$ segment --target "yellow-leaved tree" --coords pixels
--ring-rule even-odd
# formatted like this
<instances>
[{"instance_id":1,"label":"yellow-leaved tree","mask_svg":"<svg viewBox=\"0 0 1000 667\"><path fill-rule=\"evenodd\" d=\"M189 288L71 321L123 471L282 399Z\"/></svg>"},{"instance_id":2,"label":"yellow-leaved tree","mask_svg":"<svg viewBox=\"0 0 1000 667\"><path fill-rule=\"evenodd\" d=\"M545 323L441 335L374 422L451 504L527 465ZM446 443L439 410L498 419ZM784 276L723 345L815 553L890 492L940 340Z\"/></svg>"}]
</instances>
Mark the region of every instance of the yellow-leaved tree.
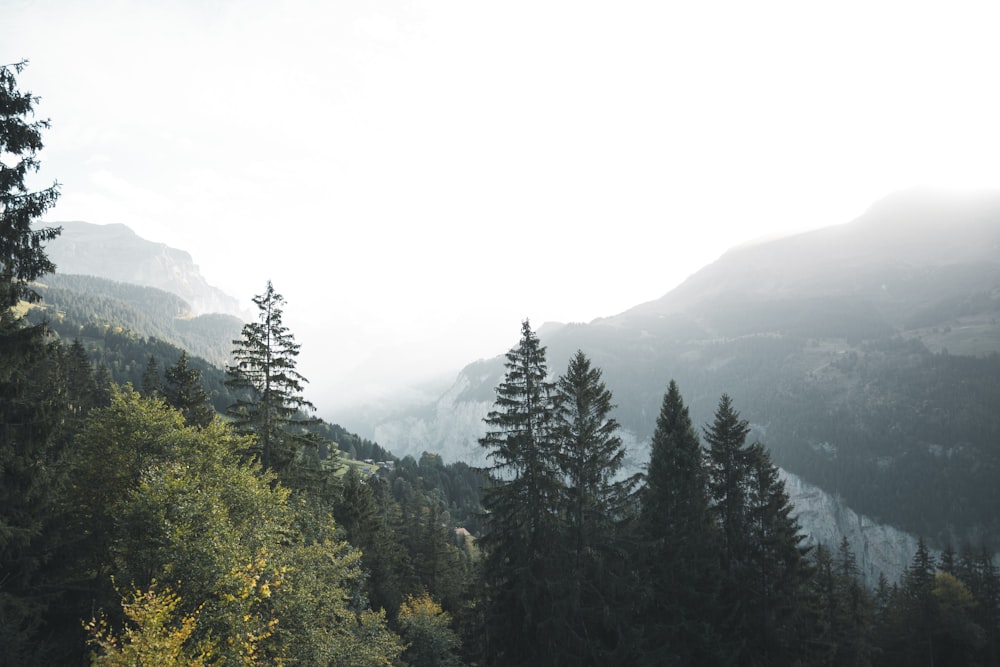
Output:
<instances>
[{"instance_id":1,"label":"yellow-leaved tree","mask_svg":"<svg viewBox=\"0 0 1000 667\"><path fill-rule=\"evenodd\" d=\"M451 627L451 616L426 592L419 596L408 596L400 606L398 620L402 637L408 643L404 658L410 667L456 667L462 664L456 654L460 646L460 640Z\"/></svg>"},{"instance_id":2,"label":"yellow-leaved tree","mask_svg":"<svg viewBox=\"0 0 1000 667\"><path fill-rule=\"evenodd\" d=\"M93 596L105 610L123 609L88 623L96 664L116 664L120 656L132 656L131 664L170 664L168 658L240 665L311 664L316 665L389 665L401 654L403 644L388 628L384 615L370 610L362 593L364 581L357 550L336 537L332 519L318 529L270 473L241 456L249 444L219 418L203 428L186 427L182 415L159 400L144 398L128 387L112 391L110 407L92 412L74 450L71 498L79 521L81 564L91 571ZM108 583L112 577L134 591L123 599ZM172 589L158 590L156 582L172 582ZM300 527L310 523L308 540Z\"/></svg>"}]
</instances>

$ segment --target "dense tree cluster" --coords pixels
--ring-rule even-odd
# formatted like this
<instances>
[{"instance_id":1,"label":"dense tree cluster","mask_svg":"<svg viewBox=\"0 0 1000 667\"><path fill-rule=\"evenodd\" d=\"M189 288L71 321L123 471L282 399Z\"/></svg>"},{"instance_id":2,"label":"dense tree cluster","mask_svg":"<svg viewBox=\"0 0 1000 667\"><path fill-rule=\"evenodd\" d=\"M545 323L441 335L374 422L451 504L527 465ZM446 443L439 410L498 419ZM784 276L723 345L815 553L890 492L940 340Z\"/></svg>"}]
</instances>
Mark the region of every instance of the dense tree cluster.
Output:
<instances>
[{"instance_id":1,"label":"dense tree cluster","mask_svg":"<svg viewBox=\"0 0 1000 667\"><path fill-rule=\"evenodd\" d=\"M235 316L219 314L192 315L190 305L179 297L156 288L123 283L91 276L55 274L43 275L34 287L44 299L28 316L37 322L46 317L52 331L62 337L71 340L78 337L100 339L108 329L125 329L138 336L171 343L214 365L224 365L229 358L232 339L240 335L243 324Z\"/></svg>"},{"instance_id":2,"label":"dense tree cluster","mask_svg":"<svg viewBox=\"0 0 1000 667\"><path fill-rule=\"evenodd\" d=\"M826 545L807 549L776 467L763 444L746 442L751 429L725 394L699 439L676 383L669 382L656 425L646 477L633 492L636 481L619 473L621 451L609 393L582 351L574 355L565 374L551 383L545 363L545 351L525 321L519 344L508 355L507 369L482 443L494 460L484 501L482 599L482 643L477 656L487 664L660 665L827 665L998 664L998 574L989 551L946 556L936 565L922 544L902 582L871 592L861 582L855 557L844 540L834 556ZM539 526L546 539L531 537Z\"/></svg>"}]
</instances>

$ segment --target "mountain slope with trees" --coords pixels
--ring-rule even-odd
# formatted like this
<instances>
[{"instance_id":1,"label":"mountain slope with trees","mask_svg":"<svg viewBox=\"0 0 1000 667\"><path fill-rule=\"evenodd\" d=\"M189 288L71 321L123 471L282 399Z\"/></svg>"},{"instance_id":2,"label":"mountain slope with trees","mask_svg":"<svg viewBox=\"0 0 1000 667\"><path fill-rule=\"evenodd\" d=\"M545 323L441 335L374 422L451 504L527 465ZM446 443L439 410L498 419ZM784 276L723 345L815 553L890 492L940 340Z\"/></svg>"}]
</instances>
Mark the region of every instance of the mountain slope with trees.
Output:
<instances>
[{"instance_id":1,"label":"mountain slope with trees","mask_svg":"<svg viewBox=\"0 0 1000 667\"><path fill-rule=\"evenodd\" d=\"M35 283L35 288L45 299L29 317L36 322L46 319L51 330L64 338L71 340L76 337L100 338L110 329L128 331L135 335L159 340L183 348L217 366L223 366L228 361L231 350L231 341L239 335L243 322L235 316L217 313L194 315L189 303L174 294L152 287L120 282L89 275L66 275L58 273L45 275Z\"/></svg>"},{"instance_id":2,"label":"mountain slope with trees","mask_svg":"<svg viewBox=\"0 0 1000 667\"><path fill-rule=\"evenodd\" d=\"M1000 534L1000 489L994 482L1000 470L1000 423L995 409L1000 397L1000 194L958 195L917 189L891 196L851 223L733 249L660 299L591 323L544 327L539 331L554 366L566 363L578 348L586 351L615 395L633 470L643 465L665 379L674 378L685 390L694 424L708 423L718 396L726 392L740 405L754 435L767 443L777 465L843 498L856 511L929 538L934 543L989 540ZM372 436L395 452L435 449L447 459L477 460L475 441L502 365L500 358L472 363L439 403L372 425Z\"/></svg>"},{"instance_id":3,"label":"mountain slope with trees","mask_svg":"<svg viewBox=\"0 0 1000 667\"><path fill-rule=\"evenodd\" d=\"M237 299L208 284L188 252L141 238L127 226L120 224L99 225L80 221L58 222L63 232L48 245L48 254L61 274L98 276L118 282L157 288L176 295L190 304L194 314L221 313L244 319L247 311Z\"/></svg>"}]
</instances>

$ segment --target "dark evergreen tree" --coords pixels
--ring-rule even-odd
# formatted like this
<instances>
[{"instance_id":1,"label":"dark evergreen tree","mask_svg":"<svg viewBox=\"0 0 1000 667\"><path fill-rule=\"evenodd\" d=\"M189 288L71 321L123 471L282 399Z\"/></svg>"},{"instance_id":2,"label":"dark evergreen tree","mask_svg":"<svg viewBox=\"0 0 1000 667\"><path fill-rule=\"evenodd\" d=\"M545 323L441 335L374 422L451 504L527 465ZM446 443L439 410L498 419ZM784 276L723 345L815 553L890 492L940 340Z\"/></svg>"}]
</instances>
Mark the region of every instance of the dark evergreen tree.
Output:
<instances>
[{"instance_id":1,"label":"dark evergreen tree","mask_svg":"<svg viewBox=\"0 0 1000 667\"><path fill-rule=\"evenodd\" d=\"M886 657L885 663L892 665L933 664L934 648L933 634L936 628L936 607L933 591L934 587L935 563L924 541L919 539L917 550L900 583L889 600L880 632L882 650Z\"/></svg>"},{"instance_id":2,"label":"dark evergreen tree","mask_svg":"<svg viewBox=\"0 0 1000 667\"><path fill-rule=\"evenodd\" d=\"M45 243L59 235L61 229L57 227L32 228L34 224L58 199L58 184L37 192L30 192L25 180L29 173L38 171L40 166L37 154L43 147L41 131L49 127L48 120L28 121L33 115L39 98L28 92L21 93L17 85L17 77L26 65L27 60L9 65L0 65L0 153L4 158L0 165L0 312L6 316L19 301L36 302L41 297L28 285L43 274L54 272L55 267L45 253Z\"/></svg>"},{"instance_id":3,"label":"dark evergreen tree","mask_svg":"<svg viewBox=\"0 0 1000 667\"><path fill-rule=\"evenodd\" d=\"M836 571L830 551L825 545L819 544L812 554L814 575L811 582L811 613L808 622L813 623L813 644L809 649L810 662L819 665L837 665L836 656L838 645L838 617L837 578Z\"/></svg>"},{"instance_id":4,"label":"dark evergreen tree","mask_svg":"<svg viewBox=\"0 0 1000 667\"><path fill-rule=\"evenodd\" d=\"M844 667L871 665L875 653L872 643L873 619L873 601L860 580L856 561L845 538L838 548L836 557L825 544L820 544L812 551L811 572L808 588L808 608L801 610L796 629L802 633L803 640L799 649L799 664Z\"/></svg>"},{"instance_id":5,"label":"dark evergreen tree","mask_svg":"<svg viewBox=\"0 0 1000 667\"><path fill-rule=\"evenodd\" d=\"M423 520L416 523L417 527L417 541L411 552L415 575L420 585L448 610L458 610L462 603L467 582L467 573L461 552L455 545L446 521L447 513L443 517L437 502L433 498L423 513Z\"/></svg>"},{"instance_id":6,"label":"dark evergreen tree","mask_svg":"<svg viewBox=\"0 0 1000 667\"><path fill-rule=\"evenodd\" d=\"M1000 665L1000 571L995 564L994 555L984 547L972 558L973 568L967 582L976 602L973 612L975 622L983 629L983 637L981 656L982 663L988 665Z\"/></svg>"},{"instance_id":7,"label":"dark evergreen tree","mask_svg":"<svg viewBox=\"0 0 1000 667\"><path fill-rule=\"evenodd\" d=\"M890 584L884 573L880 572L879 577L874 593L874 607L876 627L883 627L887 625L887 618L890 605L894 595L895 584Z\"/></svg>"},{"instance_id":8,"label":"dark evergreen tree","mask_svg":"<svg viewBox=\"0 0 1000 667\"><path fill-rule=\"evenodd\" d=\"M65 370L67 398L67 407L75 422L68 425L68 432L74 433L90 409L98 406L98 387L93 368L86 350L82 343L79 339L74 339L73 343L63 351L63 363Z\"/></svg>"},{"instance_id":9,"label":"dark evergreen tree","mask_svg":"<svg viewBox=\"0 0 1000 667\"><path fill-rule=\"evenodd\" d=\"M284 299L268 281L264 293L252 298L259 311L257 321L244 325L241 339L234 340L233 363L227 370L229 377L226 384L237 392L239 398L226 410L239 432L256 436L259 458L264 469L282 471L289 468L300 446L317 444L305 427L314 424L319 420L304 416L302 411L311 411L315 407L301 395L307 380L295 370L300 347L289 330L282 322Z\"/></svg>"},{"instance_id":10,"label":"dark evergreen tree","mask_svg":"<svg viewBox=\"0 0 1000 667\"><path fill-rule=\"evenodd\" d=\"M484 492L484 532L481 541L485 554L483 567L486 602L484 636L488 663L504 665L543 664L553 648L547 637L540 634L539 627L552 614L552 594L547 584L565 563L552 562L553 542L559 526L556 510L562 487L558 465L558 448L553 433L553 386L549 381L544 348L526 320L522 325L521 342L507 354L505 378L497 388L494 407L486 417L487 432L480 441L491 464L486 470L492 482Z\"/></svg>"},{"instance_id":11,"label":"dark evergreen tree","mask_svg":"<svg viewBox=\"0 0 1000 667\"><path fill-rule=\"evenodd\" d=\"M52 659L42 638L49 609L58 601L57 592L47 586L47 562L66 536L59 534L57 519L60 509L58 491L62 483L60 461L67 438L63 437L62 424L66 421L65 384L58 370L59 352L37 336L26 336L17 347L20 357L13 359L2 353L3 376L0 380L0 665L48 664ZM26 333L25 328L15 332L1 331L5 343L11 337Z\"/></svg>"},{"instance_id":12,"label":"dark evergreen tree","mask_svg":"<svg viewBox=\"0 0 1000 667\"><path fill-rule=\"evenodd\" d=\"M726 654L726 661L741 659L747 654L746 644L749 627L742 599L746 593L745 588L751 574L749 570L749 522L746 499L749 470L745 445L750 426L733 408L730 397L724 394L721 398L712 423L704 429L704 437L707 444L707 465L709 498L712 515L719 533L720 594L716 604L717 626L723 637L718 647Z\"/></svg>"},{"instance_id":13,"label":"dark evergreen tree","mask_svg":"<svg viewBox=\"0 0 1000 667\"><path fill-rule=\"evenodd\" d=\"M151 354L148 358L147 364L142 376L142 382L141 387L143 396L149 397L164 396L163 378L160 373L159 364L155 356Z\"/></svg>"},{"instance_id":14,"label":"dark evergreen tree","mask_svg":"<svg viewBox=\"0 0 1000 667\"><path fill-rule=\"evenodd\" d=\"M765 447L755 442L746 451L749 475L747 493L748 549L741 557L747 564L748 576L737 584L748 628L748 649L753 663L773 665L791 665L805 652L809 630L800 624L806 601L805 592L810 572L806 558L809 548L801 545L805 538L796 520L791 513L793 508L783 482Z\"/></svg>"},{"instance_id":15,"label":"dark evergreen tree","mask_svg":"<svg viewBox=\"0 0 1000 667\"><path fill-rule=\"evenodd\" d=\"M872 643L872 599L860 581L855 558L844 538L835 557L824 544L817 545L812 554L812 573L809 586L809 608L800 613L809 641L800 648L801 664L847 667L871 665L874 653Z\"/></svg>"},{"instance_id":16,"label":"dark evergreen tree","mask_svg":"<svg viewBox=\"0 0 1000 667\"><path fill-rule=\"evenodd\" d=\"M36 154L43 147L41 133L49 125L47 120L30 121L39 98L18 90L17 78L27 61L0 66L0 262L0 664L22 665L43 664L54 659L46 653L47 643L40 640L44 616L54 599L44 588L42 568L54 547L52 529L61 441L56 436L66 408L60 399L65 387L53 383L59 350L45 342L46 325L28 326L16 306L22 301L33 303L40 299L29 283L56 269L45 253L45 243L58 236L60 228L32 226L58 199L57 185L38 192L29 191L25 176L40 169Z\"/></svg>"},{"instance_id":17,"label":"dark evergreen tree","mask_svg":"<svg viewBox=\"0 0 1000 667\"><path fill-rule=\"evenodd\" d=\"M351 544L362 552L362 561L367 574L367 596L374 610L381 608L394 615L405 596L417 592L412 562L399 537L402 529L398 508L380 480L373 478L365 481L352 465L344 475L342 498L335 508L334 516L339 526L344 529Z\"/></svg>"},{"instance_id":18,"label":"dark evergreen tree","mask_svg":"<svg viewBox=\"0 0 1000 667\"><path fill-rule=\"evenodd\" d=\"M703 451L676 383L672 379L665 394L653 436L645 486L642 491L639 538L642 555L642 607L637 620L644 629L641 663L652 665L681 664L717 664L719 642L713 631L713 611L718 593L719 573L718 536L710 511Z\"/></svg>"},{"instance_id":19,"label":"dark evergreen tree","mask_svg":"<svg viewBox=\"0 0 1000 667\"><path fill-rule=\"evenodd\" d=\"M734 410L729 395L722 395L713 423L704 429L708 450L710 496L721 538L720 566L722 586L719 605L721 635L732 641L733 659L740 664L792 664L803 651L812 629L802 622L809 571L799 527L791 513L792 508L787 493L766 449L761 444L745 445L750 425Z\"/></svg>"},{"instance_id":20,"label":"dark evergreen tree","mask_svg":"<svg viewBox=\"0 0 1000 667\"><path fill-rule=\"evenodd\" d=\"M741 558L748 549L746 530L748 523L747 515L746 488L749 469L745 444L750 430L748 422L742 419L733 407L730 397L724 394L721 398L712 424L705 428L704 435L708 448L707 454L709 482L708 486L712 512L720 531L722 541L721 564L726 575L733 577L742 564Z\"/></svg>"},{"instance_id":21,"label":"dark evergreen tree","mask_svg":"<svg viewBox=\"0 0 1000 667\"><path fill-rule=\"evenodd\" d=\"M848 667L852 665L863 667L870 665L874 652L873 630L874 626L874 600L861 581L860 572L855 556L845 536L839 545L835 562L836 571L835 588L837 604L835 622L836 653L833 664Z\"/></svg>"},{"instance_id":22,"label":"dark evergreen tree","mask_svg":"<svg viewBox=\"0 0 1000 667\"><path fill-rule=\"evenodd\" d=\"M954 547L951 543L948 543L942 552L938 565L938 570L942 572L957 576L958 562L958 558L955 552Z\"/></svg>"},{"instance_id":23,"label":"dark evergreen tree","mask_svg":"<svg viewBox=\"0 0 1000 667\"><path fill-rule=\"evenodd\" d=\"M180 411L184 416L186 423L194 426L205 427L214 419L215 413L211 406L209 396L201 384L201 372L190 366L189 358L186 351L182 351L178 361L172 366L166 369L165 374L167 385L166 395L168 403Z\"/></svg>"},{"instance_id":24,"label":"dark evergreen tree","mask_svg":"<svg viewBox=\"0 0 1000 667\"><path fill-rule=\"evenodd\" d=\"M562 494L556 499L560 519L554 562L562 564L557 578L548 582L556 601L554 612L541 623L541 630L555 648L552 664L602 665L634 663L634 641L631 619L626 612L632 605L630 583L626 577L636 569L630 561L626 534L635 510L635 488L639 481L638 474L622 479L621 472L625 455L617 421L612 416L612 395L602 380L600 369L593 367L583 352L579 350L570 361L567 371L557 380L554 434L558 450L558 466L563 479Z\"/></svg>"}]
</instances>

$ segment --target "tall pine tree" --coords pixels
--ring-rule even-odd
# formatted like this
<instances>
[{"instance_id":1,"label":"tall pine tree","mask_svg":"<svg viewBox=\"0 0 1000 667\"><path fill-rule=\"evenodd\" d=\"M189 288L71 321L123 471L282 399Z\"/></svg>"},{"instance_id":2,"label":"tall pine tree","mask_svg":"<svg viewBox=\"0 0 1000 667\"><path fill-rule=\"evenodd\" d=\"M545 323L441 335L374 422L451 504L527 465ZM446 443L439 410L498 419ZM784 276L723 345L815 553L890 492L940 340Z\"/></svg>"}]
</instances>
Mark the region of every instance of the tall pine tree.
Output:
<instances>
[{"instance_id":1,"label":"tall pine tree","mask_svg":"<svg viewBox=\"0 0 1000 667\"><path fill-rule=\"evenodd\" d=\"M142 375L141 390L142 395L148 397L163 397L163 382L160 373L158 361L154 355L149 355L146 367Z\"/></svg>"},{"instance_id":2,"label":"tall pine tree","mask_svg":"<svg viewBox=\"0 0 1000 667\"><path fill-rule=\"evenodd\" d=\"M296 371L296 359L301 348L282 321L284 300L268 280L264 293L252 299L258 310L258 321L245 324L240 339L234 341L233 364L226 369L229 376L226 384L235 390L239 398L226 410L238 432L256 435L260 461L265 470L285 471L292 462L300 445L315 444L305 427L318 421L304 415L303 411L311 411L315 407L301 395L306 379Z\"/></svg>"},{"instance_id":3,"label":"tall pine tree","mask_svg":"<svg viewBox=\"0 0 1000 667\"><path fill-rule=\"evenodd\" d=\"M719 529L722 541L721 564L725 575L732 578L738 578L743 557L749 546L746 542L747 508L746 504L748 468L745 448L747 436L750 430L748 422L742 419L734 408L730 397L725 393L721 398L712 423L704 429L704 435L708 448L708 486L712 511Z\"/></svg>"},{"instance_id":4,"label":"tall pine tree","mask_svg":"<svg viewBox=\"0 0 1000 667\"><path fill-rule=\"evenodd\" d=\"M45 610L52 600L40 588L40 569L53 549L50 530L60 450L56 435L65 407L58 398L65 388L51 385L55 348L45 342L45 325L27 326L17 306L22 302L34 303L41 299L29 283L56 269L45 253L45 243L59 235L60 228L47 227L33 228L33 224L54 204L58 196L58 185L32 193L25 182L28 174L39 170L37 154L42 148L42 130L49 126L46 120L31 121L38 97L18 89L17 79L27 62L0 66L0 664L43 664L48 660L38 636Z\"/></svg>"},{"instance_id":5,"label":"tall pine tree","mask_svg":"<svg viewBox=\"0 0 1000 667\"><path fill-rule=\"evenodd\" d=\"M793 665L804 652L810 629L801 624L801 613L806 607L806 590L811 572L806 556L810 549L801 545L805 538L797 521L791 514L793 508L783 482L765 446L755 442L746 451L748 469L746 531L748 550L743 556L748 566L747 577L736 584L746 621L749 655L760 664L779 665Z\"/></svg>"},{"instance_id":6,"label":"tall pine tree","mask_svg":"<svg viewBox=\"0 0 1000 667\"><path fill-rule=\"evenodd\" d=\"M487 432L479 442L487 451L491 483L484 493L484 534L481 541L486 556L483 566L486 602L484 637L488 663L514 665L527 663L542 664L548 648L547 639L539 634L538 627L551 613L552 600L548 582L555 565L552 561L553 539L558 525L555 510L562 487L558 465L558 451L553 433L553 384L549 381L544 347L525 319L520 342L507 355L505 378L497 388L494 408L486 417Z\"/></svg>"},{"instance_id":7,"label":"tall pine tree","mask_svg":"<svg viewBox=\"0 0 1000 667\"><path fill-rule=\"evenodd\" d=\"M626 450L619 434L619 424L612 416L612 395L602 380L600 369L593 367L584 353L578 350L556 385L555 437L558 445L558 463L564 482L559 502L560 524L554 562L561 565L558 577L549 583L555 594L557 607L543 625L557 651L555 658L561 663L583 665L631 664L632 627L625 610L631 607L631 593L627 576L635 569L629 562L625 532L634 513L635 491L640 476L620 477Z\"/></svg>"},{"instance_id":8,"label":"tall pine tree","mask_svg":"<svg viewBox=\"0 0 1000 667\"><path fill-rule=\"evenodd\" d=\"M55 267L46 254L44 244L58 236L62 228L54 227L33 228L33 224L54 205L58 197L58 184L37 192L30 192L25 181L28 174L39 170L40 164L36 154L43 148L41 131L50 127L47 120L30 121L39 98L28 92L19 92L16 79L28 62L22 61L11 65L0 65L0 155L4 156L0 164L0 313L7 317L19 301L36 302L41 298L30 286L30 282L43 275L54 271Z\"/></svg>"},{"instance_id":9,"label":"tall pine tree","mask_svg":"<svg viewBox=\"0 0 1000 667\"><path fill-rule=\"evenodd\" d=\"M720 635L730 641L724 648L738 664L793 664L810 629L801 626L799 612L803 608L809 572L798 524L791 514L791 505L783 484L765 448L761 444L745 445L750 426L734 408L729 395L722 395L712 423L703 430L708 448L708 485L713 514L720 532L721 591L718 606Z\"/></svg>"},{"instance_id":10,"label":"tall pine tree","mask_svg":"<svg viewBox=\"0 0 1000 667\"><path fill-rule=\"evenodd\" d=\"M718 593L718 536L710 511L703 451L676 383L671 380L663 400L653 437L645 487L642 491L639 537L642 555L642 608L638 622L644 627L641 663L650 665L679 664L712 664L718 661L718 642L713 630L712 613Z\"/></svg>"},{"instance_id":11,"label":"tall pine tree","mask_svg":"<svg viewBox=\"0 0 1000 667\"><path fill-rule=\"evenodd\" d=\"M209 395L204 389L201 383L201 372L197 369L190 366L190 361L186 351L182 351L176 363L165 371L167 386L166 394L168 403L180 411L183 415L187 424L200 427L204 427L211 423L215 415L215 411L211 407Z\"/></svg>"}]
</instances>

